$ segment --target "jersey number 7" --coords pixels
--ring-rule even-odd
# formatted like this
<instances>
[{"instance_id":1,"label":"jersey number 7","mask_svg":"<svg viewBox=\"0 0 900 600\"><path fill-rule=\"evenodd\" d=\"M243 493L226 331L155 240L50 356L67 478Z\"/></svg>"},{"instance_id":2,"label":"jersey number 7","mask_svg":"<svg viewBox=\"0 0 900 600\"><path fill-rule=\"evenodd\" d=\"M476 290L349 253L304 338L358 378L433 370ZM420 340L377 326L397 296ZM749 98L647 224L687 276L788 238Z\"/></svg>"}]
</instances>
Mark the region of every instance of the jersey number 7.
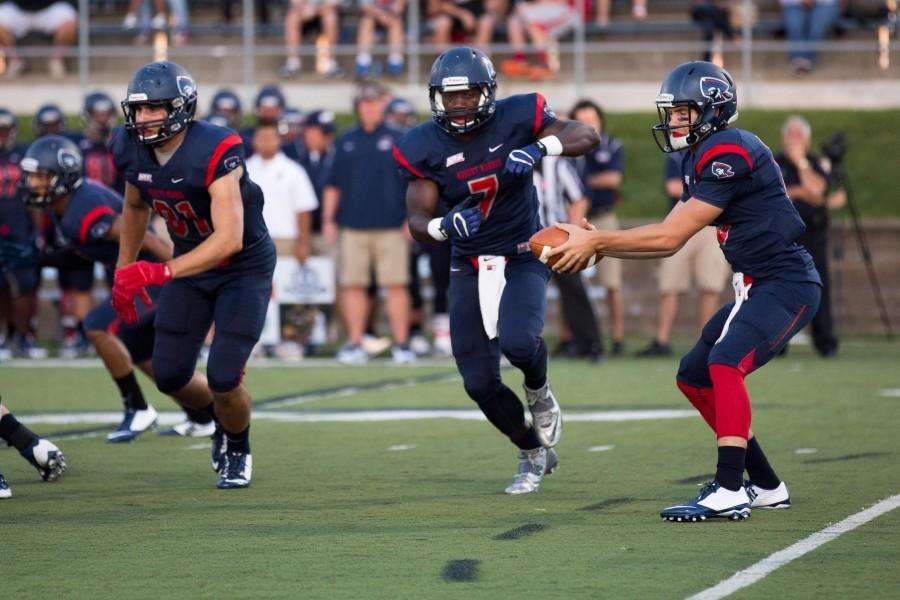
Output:
<instances>
[{"instance_id":1,"label":"jersey number 7","mask_svg":"<svg viewBox=\"0 0 900 600\"><path fill-rule=\"evenodd\" d=\"M479 207L481 211L483 220L486 220L496 197L498 191L499 183L496 174L491 175L468 181L468 187L471 194L481 193L485 194L479 202Z\"/></svg>"},{"instance_id":2,"label":"jersey number 7","mask_svg":"<svg viewBox=\"0 0 900 600\"><path fill-rule=\"evenodd\" d=\"M212 228L207 220L198 217L189 201L183 200L174 205L174 210L167 204L160 200L154 200L153 205L153 210L164 219L169 230L177 237L186 237L188 234L188 225L187 221L190 221L201 237L206 237L212 232Z\"/></svg>"}]
</instances>

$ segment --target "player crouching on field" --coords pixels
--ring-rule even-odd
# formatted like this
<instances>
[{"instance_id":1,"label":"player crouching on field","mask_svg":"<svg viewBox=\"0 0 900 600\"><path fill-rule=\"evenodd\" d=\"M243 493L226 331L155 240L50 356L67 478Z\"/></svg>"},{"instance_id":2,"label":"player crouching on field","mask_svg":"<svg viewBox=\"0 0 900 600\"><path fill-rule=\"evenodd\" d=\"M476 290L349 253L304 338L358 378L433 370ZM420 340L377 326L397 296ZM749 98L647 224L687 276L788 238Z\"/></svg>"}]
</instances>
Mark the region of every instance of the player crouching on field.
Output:
<instances>
[{"instance_id":1,"label":"player crouching on field","mask_svg":"<svg viewBox=\"0 0 900 600\"><path fill-rule=\"evenodd\" d=\"M544 475L552 472L558 462L554 447L560 439L562 418L547 377L547 349L542 339L549 269L530 253L527 241L539 228L538 203L532 177L534 165L545 155L581 155L599 143L596 131L577 122L558 120L540 94L523 94L496 101L496 75L491 60L477 48L461 47L445 51L432 66L429 87L433 119L408 132L393 150L402 174L410 181L406 196L410 230L415 240L449 242L452 246L449 295L450 334L453 354L467 394L477 403L487 419L519 448L519 469L506 493L522 494L536 491ZM501 354L524 374L525 394L532 418L529 423L518 396L500 380ZM439 202L451 208L443 218L435 216Z\"/></svg>"},{"instance_id":2,"label":"player crouching on field","mask_svg":"<svg viewBox=\"0 0 900 600\"><path fill-rule=\"evenodd\" d=\"M716 224L719 244L734 273L735 301L720 309L705 326L695 347L682 358L676 384L717 435L718 459L715 478L691 501L664 509L660 516L669 521L700 521L710 518L747 519L752 508L779 508L791 506L786 485L776 476L751 429L751 406L743 378L770 361L815 315L821 297L821 281L808 252L796 241L806 228L788 196L772 152L753 133L728 127L737 117L736 87L729 73L709 62L695 61L677 66L663 82L656 102L661 122L652 129L658 144L665 153L687 149L681 166L685 193L663 222L623 231L596 231L584 221L581 227L561 225L570 234L569 241L550 252L550 256L563 255L553 268L565 273L579 269L596 252L623 258L652 258L672 255L705 226ZM741 480L746 469L750 481Z\"/></svg>"}]
</instances>

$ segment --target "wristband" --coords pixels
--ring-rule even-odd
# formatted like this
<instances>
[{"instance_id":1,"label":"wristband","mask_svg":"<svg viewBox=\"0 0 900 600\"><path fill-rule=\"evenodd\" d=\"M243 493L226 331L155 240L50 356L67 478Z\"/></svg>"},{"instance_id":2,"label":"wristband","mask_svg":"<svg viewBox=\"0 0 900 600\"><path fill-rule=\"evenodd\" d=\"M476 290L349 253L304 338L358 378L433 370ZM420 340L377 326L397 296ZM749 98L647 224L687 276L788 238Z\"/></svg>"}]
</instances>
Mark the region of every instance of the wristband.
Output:
<instances>
[{"instance_id":1,"label":"wristband","mask_svg":"<svg viewBox=\"0 0 900 600\"><path fill-rule=\"evenodd\" d=\"M536 142L543 155L548 156L560 156L563 152L563 146L558 137L554 135L550 135L542 138Z\"/></svg>"},{"instance_id":2,"label":"wristband","mask_svg":"<svg viewBox=\"0 0 900 600\"><path fill-rule=\"evenodd\" d=\"M442 218L435 218L430 220L427 226L427 233L433 238L438 241L446 241L449 237L441 225Z\"/></svg>"}]
</instances>

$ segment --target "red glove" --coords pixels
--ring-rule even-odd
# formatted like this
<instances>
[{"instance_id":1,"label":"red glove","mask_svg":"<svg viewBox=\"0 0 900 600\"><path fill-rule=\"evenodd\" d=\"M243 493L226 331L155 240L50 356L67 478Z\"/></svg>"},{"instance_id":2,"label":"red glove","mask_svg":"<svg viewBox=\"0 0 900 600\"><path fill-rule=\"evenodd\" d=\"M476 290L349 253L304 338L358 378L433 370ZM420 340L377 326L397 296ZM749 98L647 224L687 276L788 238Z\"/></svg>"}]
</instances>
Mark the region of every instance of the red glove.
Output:
<instances>
[{"instance_id":1,"label":"red glove","mask_svg":"<svg viewBox=\"0 0 900 600\"><path fill-rule=\"evenodd\" d=\"M165 263L156 263L145 261L138 261L115 270L113 290L111 296L113 306L120 319L126 323L131 324L136 323L138 319L134 298L138 295L147 307L151 306L152 302L145 288L149 285L162 285L172 279L171 268Z\"/></svg>"}]
</instances>

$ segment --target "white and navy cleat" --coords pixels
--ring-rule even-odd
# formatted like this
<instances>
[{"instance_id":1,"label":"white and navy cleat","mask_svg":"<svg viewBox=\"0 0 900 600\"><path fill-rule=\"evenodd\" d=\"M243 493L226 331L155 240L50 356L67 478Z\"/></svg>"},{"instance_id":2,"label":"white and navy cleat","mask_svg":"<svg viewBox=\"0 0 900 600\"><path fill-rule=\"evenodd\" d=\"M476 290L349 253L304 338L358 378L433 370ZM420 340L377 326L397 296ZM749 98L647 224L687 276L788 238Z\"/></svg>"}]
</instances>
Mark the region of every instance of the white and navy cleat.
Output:
<instances>
[{"instance_id":1,"label":"white and navy cleat","mask_svg":"<svg viewBox=\"0 0 900 600\"><path fill-rule=\"evenodd\" d=\"M215 431L215 423L211 421L205 424L195 422L190 420L186 420L169 428L158 431L160 436L202 437L210 437Z\"/></svg>"},{"instance_id":2,"label":"white and navy cleat","mask_svg":"<svg viewBox=\"0 0 900 600\"><path fill-rule=\"evenodd\" d=\"M218 425L214 425L214 430L211 436L211 461L212 469L219 474L224 464L224 459L227 441L225 431Z\"/></svg>"},{"instance_id":3,"label":"white and navy cleat","mask_svg":"<svg viewBox=\"0 0 900 600\"><path fill-rule=\"evenodd\" d=\"M123 420L115 430L107 435L107 443L124 443L134 441L143 433L156 427L157 423L157 412L151 405L145 410L126 409Z\"/></svg>"},{"instance_id":4,"label":"white and navy cleat","mask_svg":"<svg viewBox=\"0 0 900 600\"><path fill-rule=\"evenodd\" d=\"M792 504L789 492L786 485L783 481L779 483L778 487L771 489L762 488L749 481L745 481L744 486L751 501L751 508L780 509L785 509L790 508Z\"/></svg>"},{"instance_id":5,"label":"white and navy cleat","mask_svg":"<svg viewBox=\"0 0 900 600\"><path fill-rule=\"evenodd\" d=\"M21 452L21 455L35 467L43 480L50 482L57 480L63 473L67 466L65 458L63 454L55 444L43 438L37 438L30 446Z\"/></svg>"},{"instance_id":6,"label":"white and navy cleat","mask_svg":"<svg viewBox=\"0 0 900 600\"><path fill-rule=\"evenodd\" d=\"M12 492L2 473L0 473L0 499L12 498Z\"/></svg>"},{"instance_id":7,"label":"white and navy cleat","mask_svg":"<svg viewBox=\"0 0 900 600\"><path fill-rule=\"evenodd\" d=\"M732 520L743 520L749 518L751 510L750 499L743 485L736 491L729 490L721 486L718 482L713 481L704 485L697 497L686 503L665 508L660 514L662 519L674 522L696 522L714 518L724 518Z\"/></svg>"},{"instance_id":8,"label":"white and navy cleat","mask_svg":"<svg viewBox=\"0 0 900 600\"><path fill-rule=\"evenodd\" d=\"M544 476L552 474L558 467L558 458L555 450L539 447L532 450L519 450L519 468L511 484L505 488L505 493L512 495L518 495L536 492Z\"/></svg>"},{"instance_id":9,"label":"white and navy cleat","mask_svg":"<svg viewBox=\"0 0 900 600\"><path fill-rule=\"evenodd\" d=\"M548 379L544 386L537 390L532 390L527 387L523 386L537 437L545 448L551 448L557 445L561 437L562 429L562 420L561 411L554 395Z\"/></svg>"},{"instance_id":10,"label":"white and navy cleat","mask_svg":"<svg viewBox=\"0 0 900 600\"><path fill-rule=\"evenodd\" d=\"M220 478L216 486L220 489L228 489L245 488L250 485L252 474L252 456L248 453L233 451L229 451L224 454L220 474Z\"/></svg>"}]
</instances>

